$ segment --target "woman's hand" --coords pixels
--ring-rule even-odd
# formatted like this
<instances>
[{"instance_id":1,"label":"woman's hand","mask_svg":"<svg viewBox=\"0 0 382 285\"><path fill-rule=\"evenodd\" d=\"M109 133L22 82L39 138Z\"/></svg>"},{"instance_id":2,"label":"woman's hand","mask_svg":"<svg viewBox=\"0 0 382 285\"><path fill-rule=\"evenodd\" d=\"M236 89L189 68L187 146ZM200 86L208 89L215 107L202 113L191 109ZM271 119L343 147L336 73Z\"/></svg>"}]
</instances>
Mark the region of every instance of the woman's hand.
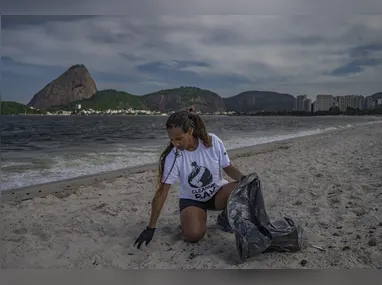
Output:
<instances>
[{"instance_id":1,"label":"woman's hand","mask_svg":"<svg viewBox=\"0 0 382 285\"><path fill-rule=\"evenodd\" d=\"M149 244L153 237L155 230L155 228L151 228L147 227L146 228L140 235L136 240L134 244L134 246L137 245L137 247L139 250L141 246L145 241L146 246Z\"/></svg>"}]
</instances>

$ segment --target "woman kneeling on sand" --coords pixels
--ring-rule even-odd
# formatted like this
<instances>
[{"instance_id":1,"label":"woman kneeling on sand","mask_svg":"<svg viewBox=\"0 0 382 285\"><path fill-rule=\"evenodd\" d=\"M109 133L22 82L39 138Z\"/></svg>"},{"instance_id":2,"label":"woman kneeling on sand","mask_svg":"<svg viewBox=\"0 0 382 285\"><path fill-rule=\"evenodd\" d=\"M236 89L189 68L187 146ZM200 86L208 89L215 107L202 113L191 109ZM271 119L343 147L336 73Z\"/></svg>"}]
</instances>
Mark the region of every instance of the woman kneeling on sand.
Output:
<instances>
[{"instance_id":1,"label":"woman kneeling on sand","mask_svg":"<svg viewBox=\"0 0 382 285\"><path fill-rule=\"evenodd\" d=\"M179 205L182 234L186 242L198 242L206 233L207 210L221 210L216 223L225 231L232 232L227 219L226 208L227 201L230 194L244 175L231 164L224 145L220 138L213 134L207 133L205 125L200 116L192 112L184 111L172 114L165 123L170 141L160 158L158 181L159 186L152 201L152 210L149 224L133 244L140 248L143 243L147 244L152 240L158 218L171 186L180 178L180 194ZM221 177L220 167L224 169L225 173L235 181L230 183Z\"/></svg>"}]
</instances>

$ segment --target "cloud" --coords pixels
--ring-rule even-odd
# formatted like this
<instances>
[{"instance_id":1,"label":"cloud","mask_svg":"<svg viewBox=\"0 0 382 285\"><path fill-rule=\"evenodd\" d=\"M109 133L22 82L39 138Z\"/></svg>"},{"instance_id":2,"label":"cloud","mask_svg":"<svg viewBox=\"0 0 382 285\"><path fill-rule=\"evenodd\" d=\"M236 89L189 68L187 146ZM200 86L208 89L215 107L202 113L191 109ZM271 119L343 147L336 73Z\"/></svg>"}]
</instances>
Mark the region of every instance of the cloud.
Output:
<instances>
[{"instance_id":1,"label":"cloud","mask_svg":"<svg viewBox=\"0 0 382 285\"><path fill-rule=\"evenodd\" d=\"M267 1L253 0L239 0L235 1L225 0L212 0L208 1L200 0L189 1L169 0L142 0L138 1L110 0L106 2L102 0L80 0L76 1L72 0L63 1L43 0L35 0L32 2L25 0L3 0L0 7L3 14L35 14L40 15L44 14L69 15L105 14L120 15L156 15L160 14L175 15L218 14L218 15L225 14L267 15L271 14L286 15L317 14L324 15L331 14L337 15L340 14L349 16L349 13L354 14L377 14L382 12L382 3L378 0L366 0L362 1L352 0L323 0L319 1L299 0L271 0Z\"/></svg>"},{"instance_id":2,"label":"cloud","mask_svg":"<svg viewBox=\"0 0 382 285\"><path fill-rule=\"evenodd\" d=\"M17 74L29 82L34 77L33 70L41 73L47 79L57 76L73 64L82 63L86 65L95 79L99 88L120 88L135 94L142 94L162 88L170 88L186 85L193 85L211 89L223 96L231 96L245 90L272 90L297 95L303 93L313 98L320 93L347 94L355 92L367 95L382 90L382 83L375 73L381 71L382 57L382 17L377 15L335 16L326 15L274 16L203 15L191 16L158 15L143 17L139 16L47 17L28 18L9 16L2 16L2 55L12 60L4 62L4 70L8 79ZM14 96L9 83L5 82L6 96ZM33 94L30 87L29 93L25 90L29 100ZM41 70L49 70L49 75ZM37 90L41 89L50 79Z\"/></svg>"}]
</instances>

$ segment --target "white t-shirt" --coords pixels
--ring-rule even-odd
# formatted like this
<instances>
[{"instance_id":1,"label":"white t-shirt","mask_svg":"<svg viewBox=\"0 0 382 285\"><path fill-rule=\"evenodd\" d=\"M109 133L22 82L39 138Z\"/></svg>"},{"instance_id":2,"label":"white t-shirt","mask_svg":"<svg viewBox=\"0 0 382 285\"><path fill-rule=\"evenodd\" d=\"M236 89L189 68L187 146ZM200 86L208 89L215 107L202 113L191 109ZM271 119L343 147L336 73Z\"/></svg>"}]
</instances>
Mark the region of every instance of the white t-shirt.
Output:
<instances>
[{"instance_id":1,"label":"white t-shirt","mask_svg":"<svg viewBox=\"0 0 382 285\"><path fill-rule=\"evenodd\" d=\"M213 134L209 134L212 138L212 146L208 149L199 138L198 148L194 151L178 151L178 156L176 157L176 147L173 148L166 158L164 167L164 171L162 181L167 184L175 184L180 178L180 193L179 198L183 198L201 201L208 201L219 189L219 188L228 182L227 180L223 179L219 168L224 168L230 165L230 161L224 145L220 138ZM172 166L173 166L171 173L169 173ZM175 157L176 159L175 164L174 163Z\"/></svg>"}]
</instances>

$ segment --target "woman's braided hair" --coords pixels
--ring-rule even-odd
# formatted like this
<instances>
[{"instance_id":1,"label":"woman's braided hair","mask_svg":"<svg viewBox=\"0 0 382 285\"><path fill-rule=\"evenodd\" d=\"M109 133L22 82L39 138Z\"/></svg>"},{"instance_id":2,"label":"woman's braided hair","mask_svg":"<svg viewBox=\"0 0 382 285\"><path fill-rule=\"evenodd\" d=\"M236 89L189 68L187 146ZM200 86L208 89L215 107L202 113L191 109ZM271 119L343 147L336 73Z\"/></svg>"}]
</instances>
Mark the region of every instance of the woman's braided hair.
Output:
<instances>
[{"instance_id":1,"label":"woman's braided hair","mask_svg":"<svg viewBox=\"0 0 382 285\"><path fill-rule=\"evenodd\" d=\"M192 135L196 138L199 138L206 147L211 147L212 145L211 138L208 134L204 123L200 116L190 110L191 111L182 111L174 113L170 115L166 123L166 128L169 129L179 127L185 132L188 132L192 127L193 131ZM158 183L158 189L160 190L163 185L162 181L164 169L165 161L167 156L171 151L174 147L170 141L166 148L162 153L159 160Z\"/></svg>"}]
</instances>

